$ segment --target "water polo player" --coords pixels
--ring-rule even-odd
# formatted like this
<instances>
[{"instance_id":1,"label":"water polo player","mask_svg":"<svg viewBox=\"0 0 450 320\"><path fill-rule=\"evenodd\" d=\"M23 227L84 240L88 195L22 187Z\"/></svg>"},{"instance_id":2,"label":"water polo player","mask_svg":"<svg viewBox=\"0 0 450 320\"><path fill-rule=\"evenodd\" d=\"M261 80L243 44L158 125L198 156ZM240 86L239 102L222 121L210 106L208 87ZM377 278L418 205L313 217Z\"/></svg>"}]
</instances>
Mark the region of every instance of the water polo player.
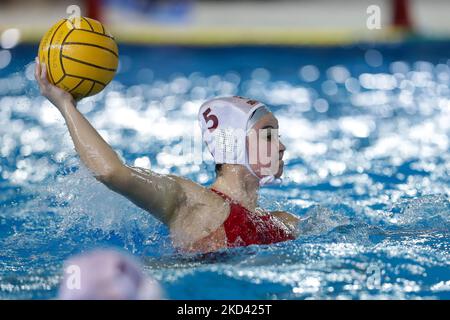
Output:
<instances>
[{"instance_id":1,"label":"water polo player","mask_svg":"<svg viewBox=\"0 0 450 320\"><path fill-rule=\"evenodd\" d=\"M283 170L282 158L286 147L278 140L278 121L265 105L259 102L240 97L232 97L212 99L201 106L199 113L199 120L204 140L215 159L217 178L209 188L182 177L158 174L149 170L125 165L114 151L76 108L76 102L70 94L49 83L45 65L36 61L35 76L39 84L41 93L56 106L64 118L77 151L82 161L98 180L114 191L124 196L138 206L147 211L168 226L174 246L182 251L195 252L211 252L222 248L273 243L295 239L299 219L295 216L283 211L271 212L265 211L257 207L259 186L271 183L279 183ZM267 157L261 157L261 150L266 150Z\"/></svg>"}]
</instances>

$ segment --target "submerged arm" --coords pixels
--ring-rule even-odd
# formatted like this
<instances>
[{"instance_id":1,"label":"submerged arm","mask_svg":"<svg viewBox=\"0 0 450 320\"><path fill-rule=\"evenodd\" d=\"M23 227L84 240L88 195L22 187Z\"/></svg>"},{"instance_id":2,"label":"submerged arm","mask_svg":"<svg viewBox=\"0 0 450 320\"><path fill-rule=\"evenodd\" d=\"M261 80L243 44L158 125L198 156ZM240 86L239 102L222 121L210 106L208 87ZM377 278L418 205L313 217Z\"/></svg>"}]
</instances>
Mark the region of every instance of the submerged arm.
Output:
<instances>
[{"instance_id":1,"label":"submerged arm","mask_svg":"<svg viewBox=\"0 0 450 320\"><path fill-rule=\"evenodd\" d=\"M298 224L300 223L301 219L294 215L290 213L283 211L272 211L271 214L272 215L279 219L290 231L294 233L294 234L296 238L299 234L299 228Z\"/></svg>"}]
</instances>

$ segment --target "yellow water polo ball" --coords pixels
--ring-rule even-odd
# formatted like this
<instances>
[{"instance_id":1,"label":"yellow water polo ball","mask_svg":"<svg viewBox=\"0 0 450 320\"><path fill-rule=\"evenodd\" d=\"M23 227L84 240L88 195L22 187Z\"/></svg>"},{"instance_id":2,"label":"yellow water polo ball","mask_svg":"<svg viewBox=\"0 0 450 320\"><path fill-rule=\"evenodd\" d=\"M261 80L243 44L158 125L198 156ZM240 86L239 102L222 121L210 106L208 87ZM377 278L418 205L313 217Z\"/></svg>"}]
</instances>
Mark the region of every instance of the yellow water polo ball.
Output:
<instances>
[{"instance_id":1,"label":"yellow water polo ball","mask_svg":"<svg viewBox=\"0 0 450 320\"><path fill-rule=\"evenodd\" d=\"M62 19L57 23L45 34L40 43L38 55L40 63L45 63L47 66L47 75L50 82L55 85L71 93L74 98L79 99L97 94L112 80L116 72L118 65L118 48L114 38L99 21L85 17L80 18Z\"/></svg>"}]
</instances>

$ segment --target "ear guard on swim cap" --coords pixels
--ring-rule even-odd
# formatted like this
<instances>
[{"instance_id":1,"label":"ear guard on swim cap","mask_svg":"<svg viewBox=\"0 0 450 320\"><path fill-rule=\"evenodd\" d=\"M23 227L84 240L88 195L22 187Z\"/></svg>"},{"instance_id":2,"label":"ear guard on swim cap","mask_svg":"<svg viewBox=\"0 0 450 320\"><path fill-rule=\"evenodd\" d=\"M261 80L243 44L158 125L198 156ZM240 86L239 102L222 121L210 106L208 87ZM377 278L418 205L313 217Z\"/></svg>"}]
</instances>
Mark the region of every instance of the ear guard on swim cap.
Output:
<instances>
[{"instance_id":1,"label":"ear guard on swim cap","mask_svg":"<svg viewBox=\"0 0 450 320\"><path fill-rule=\"evenodd\" d=\"M281 179L270 176L260 177L256 175L249 164L246 143L246 138L248 131L248 123L255 111L261 108L268 110L266 106L258 101L240 97L234 96L233 97L215 98L204 103L200 108L198 116L203 138L216 164L238 164L245 165L250 172L259 179L260 185L275 184L281 183Z\"/></svg>"}]
</instances>

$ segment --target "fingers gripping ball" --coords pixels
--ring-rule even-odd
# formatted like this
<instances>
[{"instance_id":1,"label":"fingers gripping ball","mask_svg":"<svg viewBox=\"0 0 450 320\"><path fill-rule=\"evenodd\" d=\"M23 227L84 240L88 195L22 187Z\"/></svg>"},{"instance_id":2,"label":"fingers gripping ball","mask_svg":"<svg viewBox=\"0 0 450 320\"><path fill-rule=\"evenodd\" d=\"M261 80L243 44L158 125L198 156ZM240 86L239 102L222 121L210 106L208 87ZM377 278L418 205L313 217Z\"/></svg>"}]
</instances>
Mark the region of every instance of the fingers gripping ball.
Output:
<instances>
[{"instance_id":1,"label":"fingers gripping ball","mask_svg":"<svg viewBox=\"0 0 450 320\"><path fill-rule=\"evenodd\" d=\"M117 45L113 37L100 22L86 17L77 18L64 19L55 24L44 36L40 42L39 51L39 61L47 65L48 79L51 83L72 94L75 99L79 99L97 94L112 80L116 72L118 64L118 50Z\"/></svg>"}]
</instances>

